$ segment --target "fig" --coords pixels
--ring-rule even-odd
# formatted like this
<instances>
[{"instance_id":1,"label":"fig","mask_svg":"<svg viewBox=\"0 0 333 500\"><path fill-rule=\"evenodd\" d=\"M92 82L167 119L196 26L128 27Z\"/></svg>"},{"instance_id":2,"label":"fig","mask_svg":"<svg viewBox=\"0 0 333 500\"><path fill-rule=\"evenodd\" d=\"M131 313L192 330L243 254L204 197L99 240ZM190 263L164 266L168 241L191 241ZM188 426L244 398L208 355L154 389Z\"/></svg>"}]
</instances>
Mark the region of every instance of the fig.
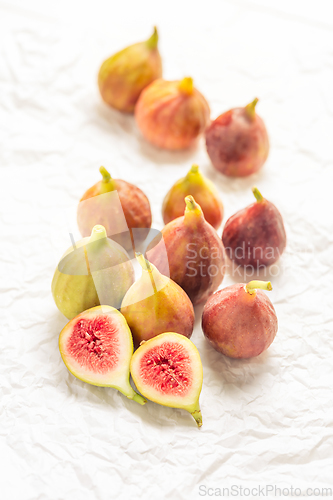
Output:
<instances>
[{"instance_id":1,"label":"fig","mask_svg":"<svg viewBox=\"0 0 333 500\"><path fill-rule=\"evenodd\" d=\"M205 219L199 204L194 199L191 195L185 198L186 207L184 216L177 218L166 225L161 231L162 237L159 242L156 237L148 246L147 257L163 275L169 274L171 279L183 288L194 305L206 300L216 290L223 280L225 269L224 249L221 240L214 229ZM165 244L166 254L163 250Z\"/></svg>"},{"instance_id":2,"label":"fig","mask_svg":"<svg viewBox=\"0 0 333 500\"><path fill-rule=\"evenodd\" d=\"M146 41L133 44L118 52L103 62L99 71L98 78L98 85L103 100L112 107L120 111L125 112L132 113L140 94L144 88L156 79L162 77L162 67L161 58L157 47L158 43L158 34L155 26L153 35Z\"/></svg>"},{"instance_id":3,"label":"fig","mask_svg":"<svg viewBox=\"0 0 333 500\"><path fill-rule=\"evenodd\" d=\"M157 335L167 331L173 331L189 338L192 334L195 316L192 303L182 288L169 278L163 275L152 265L145 259L143 255L138 253L137 259L142 267L142 275L140 279L131 286L124 297L121 308L122 313L126 319L132 333L135 347L138 347L142 341L149 340Z\"/></svg>"},{"instance_id":4,"label":"fig","mask_svg":"<svg viewBox=\"0 0 333 500\"><path fill-rule=\"evenodd\" d=\"M134 268L125 250L115 242L107 238L105 228L97 224L93 229L90 237L84 238L68 249L61 259L55 271L52 282L52 294L58 309L70 320L86 309L104 304L118 309L125 294L134 281Z\"/></svg>"},{"instance_id":5,"label":"fig","mask_svg":"<svg viewBox=\"0 0 333 500\"><path fill-rule=\"evenodd\" d=\"M252 190L257 201L244 209L239 211L228 219L223 230L222 239L228 257L236 263L242 266L251 266L257 269L263 266L268 266L276 262L283 252L286 246L286 234L282 217L275 205L264 198L255 186Z\"/></svg>"},{"instance_id":6,"label":"fig","mask_svg":"<svg viewBox=\"0 0 333 500\"><path fill-rule=\"evenodd\" d=\"M278 323L275 310L270 300L262 290L272 290L271 282L252 281L247 284L235 284L218 291L205 304L202 317L202 328L205 336L217 351L231 358L251 358L259 355L271 345L277 333Z\"/></svg>"},{"instance_id":7,"label":"fig","mask_svg":"<svg viewBox=\"0 0 333 500\"><path fill-rule=\"evenodd\" d=\"M209 106L206 100L200 92L194 87L192 78L187 77L180 81L167 81L162 79L158 79L151 83L142 93L139 98L135 108L135 115L138 126L144 136L149 142L158 147L170 150L180 150L188 148L195 144L200 134L204 132L209 120L210 112Z\"/></svg>"},{"instance_id":8,"label":"fig","mask_svg":"<svg viewBox=\"0 0 333 500\"><path fill-rule=\"evenodd\" d=\"M126 249L129 250L142 242L147 236L152 222L152 218L149 200L142 190L126 181L119 179L112 179L109 173L104 167L100 167L100 172L102 175L102 179L86 191L82 197L78 206L77 213L77 221L80 232L83 237L88 236L91 232L93 225L100 224L106 228L107 235Z\"/></svg>"},{"instance_id":9,"label":"fig","mask_svg":"<svg viewBox=\"0 0 333 500\"><path fill-rule=\"evenodd\" d=\"M173 332L165 332L143 343L133 354L130 365L131 375L136 386L144 397L160 405L187 410L194 418L199 428L202 426L202 417L199 402L199 398L202 386L203 376L202 364L198 350L188 338Z\"/></svg>"},{"instance_id":10,"label":"fig","mask_svg":"<svg viewBox=\"0 0 333 500\"><path fill-rule=\"evenodd\" d=\"M267 131L263 120L256 114L255 107L258 101L257 97L253 102L244 107L240 107L232 109L222 114L211 123L206 131L206 145L208 154L215 169L228 176L239 177L247 176L258 171L264 164L268 156L269 150L269 141Z\"/></svg>"},{"instance_id":11,"label":"fig","mask_svg":"<svg viewBox=\"0 0 333 500\"><path fill-rule=\"evenodd\" d=\"M133 353L133 345L131 333L125 319L119 311L109 306L102 305L88 309L71 320L61 331L59 339L59 347L62 358L67 368L74 376L83 381L93 385L105 387L112 387L118 390L127 397L143 405L147 401L133 390L129 382L129 374L130 360Z\"/></svg>"},{"instance_id":12,"label":"fig","mask_svg":"<svg viewBox=\"0 0 333 500\"><path fill-rule=\"evenodd\" d=\"M165 224L183 215L186 207L184 199L186 195L192 195L200 205L206 220L217 230L221 224L223 217L223 204L213 183L202 175L199 169L198 165L193 165L186 176L178 180L171 188L164 198L162 209L162 215Z\"/></svg>"}]
</instances>

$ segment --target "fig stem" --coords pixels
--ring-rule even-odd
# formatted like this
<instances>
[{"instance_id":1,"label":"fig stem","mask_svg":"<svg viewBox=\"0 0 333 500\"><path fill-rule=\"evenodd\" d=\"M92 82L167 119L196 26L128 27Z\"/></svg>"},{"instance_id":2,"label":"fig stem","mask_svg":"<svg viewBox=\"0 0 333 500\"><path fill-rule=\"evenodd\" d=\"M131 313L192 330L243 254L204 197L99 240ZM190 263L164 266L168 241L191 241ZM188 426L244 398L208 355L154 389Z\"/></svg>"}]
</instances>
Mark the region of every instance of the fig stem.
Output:
<instances>
[{"instance_id":1,"label":"fig stem","mask_svg":"<svg viewBox=\"0 0 333 500\"><path fill-rule=\"evenodd\" d=\"M155 293L157 293L157 289L153 275L153 269L150 263L144 256L141 252L136 252L135 255L139 263L144 271L148 271L151 282L154 292Z\"/></svg>"},{"instance_id":2,"label":"fig stem","mask_svg":"<svg viewBox=\"0 0 333 500\"><path fill-rule=\"evenodd\" d=\"M190 173L197 173L199 170L199 166L195 164L193 164L190 170Z\"/></svg>"},{"instance_id":3,"label":"fig stem","mask_svg":"<svg viewBox=\"0 0 333 500\"><path fill-rule=\"evenodd\" d=\"M254 100L245 107L245 109L248 115L251 119L254 119L255 115L255 108L258 101L258 98L255 98Z\"/></svg>"},{"instance_id":4,"label":"fig stem","mask_svg":"<svg viewBox=\"0 0 333 500\"><path fill-rule=\"evenodd\" d=\"M190 195L185 197L186 208L189 210L194 210L198 208L199 206L195 201L192 195Z\"/></svg>"},{"instance_id":5,"label":"fig stem","mask_svg":"<svg viewBox=\"0 0 333 500\"><path fill-rule=\"evenodd\" d=\"M99 170L103 177L103 182L109 182L111 178L111 176L104 166L101 166Z\"/></svg>"},{"instance_id":6,"label":"fig stem","mask_svg":"<svg viewBox=\"0 0 333 500\"><path fill-rule=\"evenodd\" d=\"M190 95L193 93L193 79L190 77L186 77L182 79L179 84L179 90L184 93Z\"/></svg>"},{"instance_id":7,"label":"fig stem","mask_svg":"<svg viewBox=\"0 0 333 500\"><path fill-rule=\"evenodd\" d=\"M92 230L91 235L89 241L90 243L96 241L100 239L107 238L106 230L105 230L104 226L100 225L95 225Z\"/></svg>"},{"instance_id":8,"label":"fig stem","mask_svg":"<svg viewBox=\"0 0 333 500\"><path fill-rule=\"evenodd\" d=\"M271 282L267 281L268 282L254 280L245 285L245 289L247 293L252 294L254 294L256 289L260 289L270 291L272 290L272 287Z\"/></svg>"},{"instance_id":9,"label":"fig stem","mask_svg":"<svg viewBox=\"0 0 333 500\"><path fill-rule=\"evenodd\" d=\"M196 422L198 427L200 428L202 425L202 416L200 408L199 408L192 412L191 413L191 414Z\"/></svg>"},{"instance_id":10,"label":"fig stem","mask_svg":"<svg viewBox=\"0 0 333 500\"><path fill-rule=\"evenodd\" d=\"M257 201L257 202L261 202L264 199L262 195L258 189L257 187L253 187L252 190L253 193Z\"/></svg>"},{"instance_id":11,"label":"fig stem","mask_svg":"<svg viewBox=\"0 0 333 500\"><path fill-rule=\"evenodd\" d=\"M157 48L158 40L158 32L156 26L154 26L154 31L150 38L148 39L146 43L149 49L152 50L156 49Z\"/></svg>"},{"instance_id":12,"label":"fig stem","mask_svg":"<svg viewBox=\"0 0 333 500\"><path fill-rule=\"evenodd\" d=\"M146 403L146 399L145 399L140 395L134 391L135 393L132 399L141 405L144 405Z\"/></svg>"}]
</instances>

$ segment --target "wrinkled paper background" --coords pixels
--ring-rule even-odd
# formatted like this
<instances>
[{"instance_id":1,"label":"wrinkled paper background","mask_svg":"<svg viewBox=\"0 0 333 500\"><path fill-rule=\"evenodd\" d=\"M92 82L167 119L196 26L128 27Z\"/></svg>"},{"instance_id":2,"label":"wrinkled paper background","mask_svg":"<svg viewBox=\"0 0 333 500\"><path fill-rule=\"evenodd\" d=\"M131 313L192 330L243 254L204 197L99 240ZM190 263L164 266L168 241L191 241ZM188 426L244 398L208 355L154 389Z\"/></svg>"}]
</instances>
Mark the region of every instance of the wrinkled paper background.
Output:
<instances>
[{"instance_id":1,"label":"wrinkled paper background","mask_svg":"<svg viewBox=\"0 0 333 500\"><path fill-rule=\"evenodd\" d=\"M0 2L1 246L1 293L0 487L2 500L63 500L151 498L181 499L200 498L207 489L241 485L248 487L271 484L291 488L332 486L333 411L332 406L333 346L332 336L333 164L332 132L333 128L333 25L330 2L263 1L150 2L70 1L9 0ZM254 184L280 209L285 221L289 246L280 261L266 276L274 285L270 296L279 317L279 332L268 352L250 361L232 361L215 352L205 340L200 327L201 306L196 308L196 326L192 339L200 351L205 372L201 401L204 425L199 431L188 413L147 403L143 408L113 390L89 386L74 378L63 365L58 348L58 336L66 321L53 304L50 285L54 269L64 250L70 245L69 232L79 239L75 218L76 205L85 190L99 179L98 167L103 164L113 175L137 184L150 198L155 228L162 229L161 202L168 188L196 162L217 185L225 206L225 219L254 200L250 189ZM212 118L231 107L248 104L256 95L260 98L257 110L267 123L271 142L270 158L261 172L247 179L227 179L212 169L202 141L195 151L172 154L155 149L142 140L132 117L109 110L99 99L95 76L102 61L117 50L149 36L155 23L159 28L165 78L174 80L189 74L211 104ZM222 287L244 279L229 270Z\"/></svg>"}]
</instances>

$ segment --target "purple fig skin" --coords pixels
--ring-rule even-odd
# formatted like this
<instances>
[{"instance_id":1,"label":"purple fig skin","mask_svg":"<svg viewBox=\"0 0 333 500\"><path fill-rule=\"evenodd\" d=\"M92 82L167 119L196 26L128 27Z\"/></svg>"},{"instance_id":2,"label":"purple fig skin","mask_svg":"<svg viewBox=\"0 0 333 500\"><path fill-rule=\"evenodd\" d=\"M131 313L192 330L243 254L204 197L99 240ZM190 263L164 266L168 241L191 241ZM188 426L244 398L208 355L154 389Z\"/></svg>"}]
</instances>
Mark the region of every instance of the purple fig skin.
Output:
<instances>
[{"instance_id":1,"label":"purple fig skin","mask_svg":"<svg viewBox=\"0 0 333 500\"><path fill-rule=\"evenodd\" d=\"M216 291L223 279L225 270L225 262L223 245L214 228L205 220L200 206L196 204L192 196L187 196L186 201L187 207L185 211L185 215L174 220L167 224L162 231L163 239L154 246L154 240L147 253L149 261L153 263L161 273L167 275L170 271L170 278L183 288L192 301L193 305L206 301L211 294ZM164 244L169 260L165 259ZM189 209L191 202L194 206Z\"/></svg>"},{"instance_id":2,"label":"purple fig skin","mask_svg":"<svg viewBox=\"0 0 333 500\"><path fill-rule=\"evenodd\" d=\"M205 336L216 350L229 357L243 359L251 358L259 355L270 346L276 335L278 328L278 322L274 307L265 293L259 289L251 293L246 292L246 285L241 283L229 286L215 293L207 302L204 308L202 319L202 328Z\"/></svg>"},{"instance_id":3,"label":"purple fig skin","mask_svg":"<svg viewBox=\"0 0 333 500\"><path fill-rule=\"evenodd\" d=\"M286 246L286 234L282 217L275 205L262 197L258 190L254 187L253 191L258 199L258 201L239 211L227 220L222 235L222 239L227 256L237 264L243 266L252 266L257 269L261 266L268 266L276 262L283 252Z\"/></svg>"},{"instance_id":4,"label":"purple fig skin","mask_svg":"<svg viewBox=\"0 0 333 500\"><path fill-rule=\"evenodd\" d=\"M206 147L209 156L215 169L227 176L238 177L242 177L250 175L258 171L264 164L268 156L269 150L269 141L267 131L263 120L255 113L254 109L257 99L252 103L245 107L234 108L222 114L212 122L206 130Z\"/></svg>"}]
</instances>

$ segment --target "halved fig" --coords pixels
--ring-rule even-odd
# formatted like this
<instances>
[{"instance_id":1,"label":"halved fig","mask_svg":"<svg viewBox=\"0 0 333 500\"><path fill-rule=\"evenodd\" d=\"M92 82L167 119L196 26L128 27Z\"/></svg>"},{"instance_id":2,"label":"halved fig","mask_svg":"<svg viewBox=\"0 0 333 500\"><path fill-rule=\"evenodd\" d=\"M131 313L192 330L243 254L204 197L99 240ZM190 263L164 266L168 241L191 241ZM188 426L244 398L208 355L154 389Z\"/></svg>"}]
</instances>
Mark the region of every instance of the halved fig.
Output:
<instances>
[{"instance_id":1,"label":"halved fig","mask_svg":"<svg viewBox=\"0 0 333 500\"><path fill-rule=\"evenodd\" d=\"M93 385L105 387L112 387L118 390L127 397L143 405L146 401L143 397L135 392L129 382L129 372L130 360L133 353L133 342L131 333L126 321L122 314L112 307L103 305L86 310L71 320L60 333L59 344L60 353L67 368L74 376L83 381Z\"/></svg>"},{"instance_id":2,"label":"halved fig","mask_svg":"<svg viewBox=\"0 0 333 500\"><path fill-rule=\"evenodd\" d=\"M199 402L199 398L202 386L203 376L202 364L198 350L190 340L182 335L172 332L166 332L142 343L132 357L130 365L131 374L135 384L144 397L164 406L183 409L187 410L194 418L199 428L202 426L202 417Z\"/></svg>"}]
</instances>

